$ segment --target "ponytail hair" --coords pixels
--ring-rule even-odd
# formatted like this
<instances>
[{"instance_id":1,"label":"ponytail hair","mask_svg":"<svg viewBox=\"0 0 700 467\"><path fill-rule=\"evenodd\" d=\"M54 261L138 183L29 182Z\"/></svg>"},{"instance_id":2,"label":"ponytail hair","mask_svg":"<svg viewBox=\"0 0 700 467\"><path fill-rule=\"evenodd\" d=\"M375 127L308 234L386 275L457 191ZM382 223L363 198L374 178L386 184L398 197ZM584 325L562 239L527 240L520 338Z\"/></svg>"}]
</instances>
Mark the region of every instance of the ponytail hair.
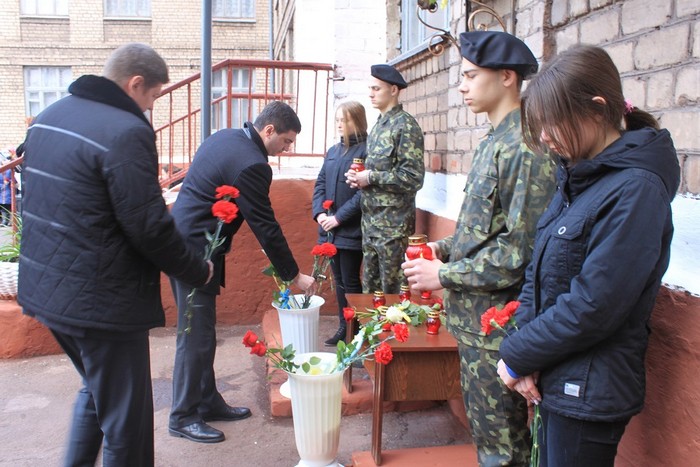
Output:
<instances>
[{"instance_id":1,"label":"ponytail hair","mask_svg":"<svg viewBox=\"0 0 700 467\"><path fill-rule=\"evenodd\" d=\"M531 80L521 99L523 138L528 147L534 151L542 153L544 149L539 137L544 131L553 141L556 147L569 147L575 155L582 146L581 134L578 130L585 122L595 118L602 124L620 131L640 129L646 127L659 128L658 121L650 114L634 106L624 99L619 71L606 51L599 47L587 45L577 45L563 52L542 67L541 71Z\"/></svg>"},{"instance_id":2,"label":"ponytail hair","mask_svg":"<svg viewBox=\"0 0 700 467\"><path fill-rule=\"evenodd\" d=\"M660 127L657 119L651 114L636 107L632 106L629 111L625 112L623 117L626 130L638 130L647 127L651 127L658 130Z\"/></svg>"}]
</instances>

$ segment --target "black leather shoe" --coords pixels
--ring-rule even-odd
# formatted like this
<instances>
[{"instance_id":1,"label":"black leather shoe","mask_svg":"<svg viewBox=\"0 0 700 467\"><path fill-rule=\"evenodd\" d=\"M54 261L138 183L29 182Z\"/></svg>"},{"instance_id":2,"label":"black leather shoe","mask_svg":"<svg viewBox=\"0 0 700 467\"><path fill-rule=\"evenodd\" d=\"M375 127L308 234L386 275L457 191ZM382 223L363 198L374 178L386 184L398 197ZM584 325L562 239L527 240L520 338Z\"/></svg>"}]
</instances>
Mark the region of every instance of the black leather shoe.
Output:
<instances>
[{"instance_id":1,"label":"black leather shoe","mask_svg":"<svg viewBox=\"0 0 700 467\"><path fill-rule=\"evenodd\" d=\"M225 440L225 436L223 432L210 426L203 422L197 422L181 427L169 427L169 432L172 436L185 438L195 442L208 443L217 443Z\"/></svg>"},{"instance_id":2,"label":"black leather shoe","mask_svg":"<svg viewBox=\"0 0 700 467\"><path fill-rule=\"evenodd\" d=\"M205 414L202 414L202 418L205 422L214 421L234 421L243 419L247 418L251 416L251 412L248 408L242 407L235 407L227 406L226 408L218 411Z\"/></svg>"},{"instance_id":3,"label":"black leather shoe","mask_svg":"<svg viewBox=\"0 0 700 467\"><path fill-rule=\"evenodd\" d=\"M336 346L337 343L342 340L345 340L346 334L346 328L339 328L333 337L332 337L324 342L324 345L329 347Z\"/></svg>"}]
</instances>

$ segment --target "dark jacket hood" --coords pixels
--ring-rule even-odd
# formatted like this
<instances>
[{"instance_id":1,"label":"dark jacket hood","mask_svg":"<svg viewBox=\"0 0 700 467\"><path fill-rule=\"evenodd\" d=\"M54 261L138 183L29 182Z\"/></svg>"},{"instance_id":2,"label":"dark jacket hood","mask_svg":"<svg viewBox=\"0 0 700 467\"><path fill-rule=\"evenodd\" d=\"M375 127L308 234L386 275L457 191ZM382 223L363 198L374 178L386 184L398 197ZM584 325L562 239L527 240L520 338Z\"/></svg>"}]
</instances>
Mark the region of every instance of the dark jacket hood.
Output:
<instances>
[{"instance_id":1,"label":"dark jacket hood","mask_svg":"<svg viewBox=\"0 0 700 467\"><path fill-rule=\"evenodd\" d=\"M601 177L612 171L633 168L643 169L651 172L660 177L670 198L674 197L680 182L680 176L679 165L675 149L669 132L664 129L643 128L639 130L624 132L621 137L606 148L599 155L592 159L581 161L567 169L565 163L560 166L558 177L560 186L566 187L564 192L566 196L575 196L597 181Z\"/></svg>"},{"instance_id":2,"label":"dark jacket hood","mask_svg":"<svg viewBox=\"0 0 700 467\"><path fill-rule=\"evenodd\" d=\"M104 77L92 75L83 75L71 84L68 89L70 93L76 96L109 105L126 111L134 114L150 125L149 121L136 102L118 85L113 81Z\"/></svg>"}]
</instances>

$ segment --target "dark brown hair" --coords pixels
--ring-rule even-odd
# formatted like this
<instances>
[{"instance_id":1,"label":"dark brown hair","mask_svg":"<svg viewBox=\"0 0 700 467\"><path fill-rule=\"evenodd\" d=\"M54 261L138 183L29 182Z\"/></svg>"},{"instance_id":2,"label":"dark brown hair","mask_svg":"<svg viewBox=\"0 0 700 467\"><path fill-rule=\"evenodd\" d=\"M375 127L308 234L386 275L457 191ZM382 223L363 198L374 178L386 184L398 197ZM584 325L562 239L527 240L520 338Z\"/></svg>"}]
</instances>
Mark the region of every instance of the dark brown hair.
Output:
<instances>
[{"instance_id":1,"label":"dark brown hair","mask_svg":"<svg viewBox=\"0 0 700 467\"><path fill-rule=\"evenodd\" d=\"M547 64L542 69L531 81L521 97L523 139L528 147L540 153L544 152L540 137L543 130L552 140L556 147L565 147L571 150L573 154L578 154L581 143L579 129L584 122L597 117L603 126L609 126L622 131L639 129L645 127L659 128L658 122L652 115L635 107L628 109L623 94L619 72L607 52L596 46L578 45L560 54ZM593 100L597 95L605 100L604 104ZM624 119L624 128L620 125Z\"/></svg>"},{"instance_id":2,"label":"dark brown hair","mask_svg":"<svg viewBox=\"0 0 700 467\"><path fill-rule=\"evenodd\" d=\"M349 101L343 103L338 106L338 110L342 110L342 115L346 122L349 121L353 122L355 129L354 136L358 138L367 136L367 127L368 127L364 105L356 101ZM350 146L350 135L345 126L343 137L344 145L346 148Z\"/></svg>"},{"instance_id":3,"label":"dark brown hair","mask_svg":"<svg viewBox=\"0 0 700 467\"><path fill-rule=\"evenodd\" d=\"M301 123L297 115L289 105L281 101L272 101L265 106L254 122L253 126L259 131L263 130L269 124L273 125L275 132L279 134L285 133L292 131L298 135L301 131Z\"/></svg>"}]
</instances>

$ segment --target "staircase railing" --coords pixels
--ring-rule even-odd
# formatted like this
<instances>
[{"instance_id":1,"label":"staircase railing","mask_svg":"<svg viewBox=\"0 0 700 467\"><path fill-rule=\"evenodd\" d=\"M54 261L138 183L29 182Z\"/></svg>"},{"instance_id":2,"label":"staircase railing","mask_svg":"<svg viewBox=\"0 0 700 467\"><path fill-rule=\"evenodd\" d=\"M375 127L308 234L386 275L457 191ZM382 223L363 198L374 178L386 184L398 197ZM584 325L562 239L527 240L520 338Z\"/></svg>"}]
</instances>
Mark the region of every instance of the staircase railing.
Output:
<instances>
[{"instance_id":1,"label":"staircase railing","mask_svg":"<svg viewBox=\"0 0 700 467\"><path fill-rule=\"evenodd\" d=\"M217 116L215 131L224 128L239 127L244 121L252 121L267 103L273 100L283 100L293 107L301 119L302 129L295 145L284 157L323 157L327 149L330 119L329 110L330 82L333 78L333 66L329 64L257 60L245 60L229 59L216 64L212 69L218 80L224 86L212 87L219 94L212 102L212 114ZM163 89L150 116L157 136L161 186L168 187L178 183L184 177L200 142L200 101L200 72ZM10 186L12 197L12 214L18 212L19 199L15 175L23 161L22 156L0 165L0 174L11 169ZM281 165L282 157L278 157L277 166Z\"/></svg>"},{"instance_id":2,"label":"staircase railing","mask_svg":"<svg viewBox=\"0 0 700 467\"><path fill-rule=\"evenodd\" d=\"M333 78L333 66L329 64L259 60L247 60L229 59L213 65L212 133L224 128L238 128L246 121L252 121L267 103L273 100L283 100L295 109L302 122L302 130L294 147L283 156L324 157L328 143L330 118L329 109L330 82ZM161 185L166 187L176 183L183 178L201 141L201 108L200 104L201 74L197 73L164 89L156 103L151 117L157 136L161 168ZM281 164L282 157L278 157L277 164Z\"/></svg>"}]
</instances>

